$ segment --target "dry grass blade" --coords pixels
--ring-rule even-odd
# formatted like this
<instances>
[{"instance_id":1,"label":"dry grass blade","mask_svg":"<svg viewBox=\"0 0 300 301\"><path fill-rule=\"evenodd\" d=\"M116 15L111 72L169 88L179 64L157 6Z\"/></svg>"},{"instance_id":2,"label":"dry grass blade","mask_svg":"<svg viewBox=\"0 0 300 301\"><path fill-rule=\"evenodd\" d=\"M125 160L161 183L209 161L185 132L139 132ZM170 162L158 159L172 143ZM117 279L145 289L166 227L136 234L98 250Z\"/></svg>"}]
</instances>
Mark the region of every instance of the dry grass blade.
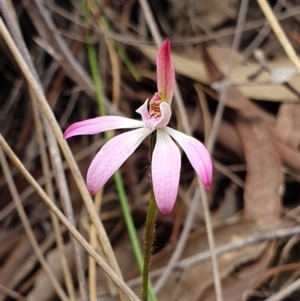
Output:
<instances>
[{"instance_id":1,"label":"dry grass blade","mask_svg":"<svg viewBox=\"0 0 300 301\"><path fill-rule=\"evenodd\" d=\"M97 299L97 279L96 264L95 260L91 257L89 257L89 283L90 301L96 301ZM95 228L91 223L90 228L90 243L92 247L96 250L98 245L97 242L97 238ZM97 211L99 214L102 198L102 190L96 194L95 201L95 207L99 210Z\"/></svg>"},{"instance_id":2,"label":"dry grass blade","mask_svg":"<svg viewBox=\"0 0 300 301\"><path fill-rule=\"evenodd\" d=\"M0 150L0 159L3 171L9 187L11 194L16 205L17 210L25 230L29 240L36 255L40 263L47 274L51 283L55 289L59 297L64 301L70 301L60 284L55 277L50 267L44 257L34 235L24 209L21 202L16 188L7 162L4 154L2 148Z\"/></svg>"},{"instance_id":3,"label":"dry grass blade","mask_svg":"<svg viewBox=\"0 0 300 301\"><path fill-rule=\"evenodd\" d=\"M17 300L24 301L26 301L26 298L20 294L6 287L1 284L0 285L0 294L2 294L13 298Z\"/></svg>"},{"instance_id":4,"label":"dry grass blade","mask_svg":"<svg viewBox=\"0 0 300 301\"><path fill-rule=\"evenodd\" d=\"M0 137L0 144L6 154L21 173L25 178L33 187L37 193L50 209L67 228L74 237L75 237L88 253L89 255L93 257L103 270L106 275L111 278L130 300L135 301L139 301L139 299L129 288L125 283L98 254L68 220L64 215L57 207L38 184L13 152L7 144L1 134Z\"/></svg>"},{"instance_id":5,"label":"dry grass blade","mask_svg":"<svg viewBox=\"0 0 300 301\"><path fill-rule=\"evenodd\" d=\"M271 30L269 24L265 24L260 30L258 34L248 46L243 51L243 55L245 59L245 60L249 58L251 56L255 49L259 48L259 47L263 42L270 32ZM277 1L275 6L274 7L274 13L279 13L282 8L283 8L286 2L286 0L281 1L282 0Z\"/></svg>"},{"instance_id":6,"label":"dry grass blade","mask_svg":"<svg viewBox=\"0 0 300 301\"><path fill-rule=\"evenodd\" d=\"M122 276L103 225L95 209L95 208L77 165L71 152L65 140L63 139L61 130L57 122L53 113L29 68L20 54L13 41L1 18L0 20L0 31L5 41L9 47L21 69L30 87L34 93L37 99L43 113L53 131L56 138L67 161L86 206L91 219L95 226L97 231L97 234L101 242L106 258L118 275L122 278Z\"/></svg>"},{"instance_id":7,"label":"dry grass blade","mask_svg":"<svg viewBox=\"0 0 300 301\"><path fill-rule=\"evenodd\" d=\"M290 60L292 61L298 72L299 74L300 72L300 62L299 58L296 53L295 50L288 39L287 38L283 30L270 7L269 3L265 0L257 0L260 6L271 26L278 39Z\"/></svg>"},{"instance_id":8,"label":"dry grass blade","mask_svg":"<svg viewBox=\"0 0 300 301\"><path fill-rule=\"evenodd\" d=\"M58 189L59 194L65 214L68 219L72 224L75 228L76 224L75 217L70 195L63 167L59 149L56 141L47 121L43 117L44 121L44 126L47 138L48 138L48 144L51 162L53 168L54 176ZM71 235L71 239L73 246L74 250L75 262L77 274L81 295L83 301L87 301L88 297L87 286L85 276L83 255L82 248L78 242ZM37 104L37 102L34 103Z\"/></svg>"},{"instance_id":9,"label":"dry grass blade","mask_svg":"<svg viewBox=\"0 0 300 301\"><path fill-rule=\"evenodd\" d=\"M93 84L90 78L86 72L73 56L71 52L67 46L65 42L60 35L55 32L55 25L49 14L47 10L40 1L32 0L25 1L27 11L41 37L43 37L49 47L53 50L52 54L55 54L57 59L66 71L68 75L84 89L89 94L93 96L94 94L94 89Z\"/></svg>"},{"instance_id":10,"label":"dry grass blade","mask_svg":"<svg viewBox=\"0 0 300 301\"><path fill-rule=\"evenodd\" d=\"M50 168L47 156L46 147L42 131L41 121L40 120L37 107L35 104L34 97L35 96L31 95L32 107L35 122L36 126L37 138L40 150L41 160L43 172L45 180L46 191L50 198L54 201L54 194L53 187L50 174ZM56 239L57 246L60 253L60 258L65 281L68 293L71 301L75 300L75 296L73 283L71 273L67 262L64 244L62 235L60 227L58 220L54 214L50 211L51 218L54 231Z\"/></svg>"},{"instance_id":11,"label":"dry grass blade","mask_svg":"<svg viewBox=\"0 0 300 301\"><path fill-rule=\"evenodd\" d=\"M51 162L54 170L54 177L56 181L60 197L65 211L69 220L75 225L75 219L64 171L63 170L61 156L53 133L50 129L47 121L42 114L42 119L49 148ZM5 15L8 20L8 24L10 28L19 49L36 80L37 84L42 87L37 74L33 65L18 25L13 19L14 11L9 9L9 5L4 2L2 4L2 10L5 11ZM83 300L87 301L87 289L84 272L84 267L82 257L82 251L80 246L74 238L71 238L74 248L75 259L76 267L80 289ZM42 141L43 138L40 132L42 128L40 123L36 106L36 99L31 89L30 90L31 98L33 103L34 117L38 130L38 136L40 149L44 148L41 152L44 167L44 171L49 170L44 144ZM71 296L75 294L72 291L72 283L65 260L63 260L64 273L67 277L66 278L68 290L70 291ZM49 182L49 178L48 176L47 187L49 193L52 185ZM57 239L61 241L61 239L56 230ZM62 245L60 245L60 249L62 250ZM54 221L55 225L59 225ZM65 258L63 254L61 258ZM52 193L52 199L54 199Z\"/></svg>"}]
</instances>

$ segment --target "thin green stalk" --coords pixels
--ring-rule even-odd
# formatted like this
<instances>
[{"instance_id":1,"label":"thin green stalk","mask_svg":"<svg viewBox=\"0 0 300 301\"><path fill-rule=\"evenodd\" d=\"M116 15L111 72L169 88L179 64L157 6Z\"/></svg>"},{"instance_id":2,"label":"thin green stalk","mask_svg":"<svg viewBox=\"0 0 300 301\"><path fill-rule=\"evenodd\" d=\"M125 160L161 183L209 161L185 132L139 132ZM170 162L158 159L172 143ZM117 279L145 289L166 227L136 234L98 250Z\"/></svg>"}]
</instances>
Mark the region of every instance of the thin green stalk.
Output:
<instances>
[{"instance_id":1,"label":"thin green stalk","mask_svg":"<svg viewBox=\"0 0 300 301\"><path fill-rule=\"evenodd\" d=\"M142 279L143 277L142 286L142 299L143 301L147 301L148 299L148 291L149 277L149 273L151 258L152 246L155 234L155 222L157 210L157 207L152 187L151 188L151 196L148 208L147 216L146 221L146 228L144 242L144 265Z\"/></svg>"},{"instance_id":2,"label":"thin green stalk","mask_svg":"<svg viewBox=\"0 0 300 301\"><path fill-rule=\"evenodd\" d=\"M96 100L98 108L98 111L100 115L106 115L106 110L105 106L104 95L101 78L100 74L98 70L98 64L96 51L93 45L91 44L87 44L88 58L89 63L92 77L94 84L95 88ZM105 138L108 139L107 132L105 132ZM88 42L90 42L90 38L88 36L87 38Z\"/></svg>"},{"instance_id":3,"label":"thin green stalk","mask_svg":"<svg viewBox=\"0 0 300 301\"><path fill-rule=\"evenodd\" d=\"M120 171L118 171L114 174L114 178L117 189L121 207L124 218L126 224L130 239L133 251L140 271L141 273L143 269L143 259L141 249L134 224L133 221L127 198L122 179Z\"/></svg>"},{"instance_id":4,"label":"thin green stalk","mask_svg":"<svg viewBox=\"0 0 300 301\"><path fill-rule=\"evenodd\" d=\"M136 231L129 206L120 171L118 170L114 175L114 179L120 202L122 213L123 214L129 237L139 270L142 274L143 268L143 258L141 249ZM106 115L106 110L104 102L104 94L100 75L98 69L98 64L96 51L93 45L89 44L87 45L88 59L89 63L92 77L95 87L96 98L98 109L100 115ZM157 301L153 288L151 284L149 284L149 296L152 301ZM110 136L108 132L105 132L105 140L109 140Z\"/></svg>"},{"instance_id":5,"label":"thin green stalk","mask_svg":"<svg viewBox=\"0 0 300 301\"><path fill-rule=\"evenodd\" d=\"M129 71L136 81L140 81L141 78L140 75L137 70L128 57L126 53L120 44L120 43L114 40L112 40L114 46L116 51L123 62ZM109 32L111 31L108 23L104 17L101 20L106 30Z\"/></svg>"}]
</instances>

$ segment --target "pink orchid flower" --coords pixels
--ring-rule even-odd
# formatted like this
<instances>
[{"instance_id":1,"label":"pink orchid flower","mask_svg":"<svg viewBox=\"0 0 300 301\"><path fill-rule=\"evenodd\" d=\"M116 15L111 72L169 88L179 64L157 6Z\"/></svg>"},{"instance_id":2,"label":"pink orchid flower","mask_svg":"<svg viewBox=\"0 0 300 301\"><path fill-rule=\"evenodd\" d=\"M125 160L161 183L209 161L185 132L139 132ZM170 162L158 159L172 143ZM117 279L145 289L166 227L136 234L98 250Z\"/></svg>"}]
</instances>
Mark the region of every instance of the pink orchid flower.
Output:
<instances>
[{"instance_id":1,"label":"pink orchid flower","mask_svg":"<svg viewBox=\"0 0 300 301\"><path fill-rule=\"evenodd\" d=\"M108 180L120 167L124 162L136 149L146 137L156 130L157 131L156 142L152 157L151 170L154 195L159 209L163 214L169 214L173 208L177 195L179 182L181 163L181 155L179 150L173 139L180 145L186 154L191 164L201 179L206 188L210 188L212 177L212 164L210 156L204 145L194 138L184 134L167 126L171 117L171 110L170 106L172 101L175 84L175 75L173 66L171 61L170 46L169 40L165 40L158 51L157 58L157 81L158 93L157 91L149 102L148 98L143 105L136 111L141 115L142 121L116 116L104 116L86 120L72 124L64 133L64 138L66 139L76 135L81 135L86 134L91 135L110 130L121 129L125 128L130 129L137 128L137 129L121 134L113 138L102 147L93 160L87 172L87 186L90 193L94 194L103 187Z\"/></svg>"}]
</instances>

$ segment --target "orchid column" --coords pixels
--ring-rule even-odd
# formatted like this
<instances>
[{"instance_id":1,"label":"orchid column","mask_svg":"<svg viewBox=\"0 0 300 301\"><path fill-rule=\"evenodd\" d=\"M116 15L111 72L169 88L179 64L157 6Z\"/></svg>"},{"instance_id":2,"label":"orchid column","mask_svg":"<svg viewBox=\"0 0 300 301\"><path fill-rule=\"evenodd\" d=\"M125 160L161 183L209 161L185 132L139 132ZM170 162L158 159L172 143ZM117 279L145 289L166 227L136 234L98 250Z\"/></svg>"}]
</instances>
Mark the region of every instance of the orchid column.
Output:
<instances>
[{"instance_id":1,"label":"orchid column","mask_svg":"<svg viewBox=\"0 0 300 301\"><path fill-rule=\"evenodd\" d=\"M148 214L146 235L154 232L155 204L163 214L170 214L177 197L181 164L180 152L174 140L181 146L190 162L206 188L210 188L212 177L212 164L210 156L203 144L196 139L167 126L172 114L171 107L175 83L175 75L170 52L170 43L167 39L159 49L157 55L157 85L158 91L136 111L142 116L142 121L118 116L103 116L74 123L64 132L64 139L85 134L90 135L100 133L104 131L119 129L135 129L112 138L103 146L92 161L87 173L87 186L91 194L94 194L104 186L107 181L124 162L136 149L148 135L152 134L151 143L151 179L153 191ZM150 254L152 241L148 235L144 241L148 243L144 252ZM144 285L143 300L147 300L147 281L145 278ZM150 257L145 259L145 266L144 271L148 271ZM149 221L149 214L153 216Z\"/></svg>"}]
</instances>

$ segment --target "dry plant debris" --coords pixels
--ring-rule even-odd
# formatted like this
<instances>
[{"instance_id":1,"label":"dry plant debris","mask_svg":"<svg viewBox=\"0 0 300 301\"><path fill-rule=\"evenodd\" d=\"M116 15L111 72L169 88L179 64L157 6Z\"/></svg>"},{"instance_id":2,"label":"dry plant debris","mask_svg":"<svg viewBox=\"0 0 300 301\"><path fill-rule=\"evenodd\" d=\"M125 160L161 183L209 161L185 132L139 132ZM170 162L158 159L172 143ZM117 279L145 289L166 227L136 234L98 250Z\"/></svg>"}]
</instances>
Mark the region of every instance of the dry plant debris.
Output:
<instances>
[{"instance_id":1,"label":"dry plant debris","mask_svg":"<svg viewBox=\"0 0 300 301\"><path fill-rule=\"evenodd\" d=\"M0 84L0 156L1 160L0 187L0 301L21 300L139 300L141 281L119 203L119 197L113 180L109 181L100 195L93 200L88 195L83 181L90 161L104 142L104 136L80 137L69 141L70 153L59 135L59 131L76 121L98 116L94 85L88 62L87 43L92 44L96 51L106 107L109 114L138 118L135 110L155 92L155 72L156 40L169 37L172 47L172 58L184 109L178 101L171 122L174 128L191 132L194 137L205 142L210 140L212 126L216 117L220 123L213 146L214 174L213 185L207 196L213 225L215 245L222 291L215 293L213 268L210 259L205 220L196 178L184 155L178 199L170 216L158 215L151 276L154 285L159 282L174 252L180 248L180 254L157 293L157 300L220 301L299 300L300 192L300 77L287 49L273 31L266 19L273 17L288 39L288 46L298 55L300 47L300 2L296 0L252 1L238 0L140 1L72 1L28 0L18 1L0 0L1 31ZM149 192L149 142L145 141L138 150L121 168L123 182L139 240L143 240L144 225ZM228 63L232 54L232 43L237 32L242 32L238 49L234 52L232 69L228 78ZM14 42L27 69L26 73L7 41L7 36ZM236 27L242 4L247 6L244 25ZM272 9L270 15L260 8L269 4ZM217 115L219 105L224 105L223 114ZM219 99L225 88L224 104ZM18 167L16 157L24 167ZM45 204L52 206L53 214Z\"/></svg>"}]
</instances>

